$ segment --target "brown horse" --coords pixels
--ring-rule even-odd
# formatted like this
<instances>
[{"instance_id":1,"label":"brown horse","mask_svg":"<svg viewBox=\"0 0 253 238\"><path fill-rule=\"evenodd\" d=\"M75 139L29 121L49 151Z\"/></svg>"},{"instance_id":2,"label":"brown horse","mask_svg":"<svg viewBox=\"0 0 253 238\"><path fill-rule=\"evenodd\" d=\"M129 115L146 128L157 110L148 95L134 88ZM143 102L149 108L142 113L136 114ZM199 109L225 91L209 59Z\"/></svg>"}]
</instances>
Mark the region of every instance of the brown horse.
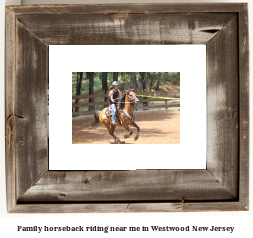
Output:
<instances>
[{"instance_id":1,"label":"brown horse","mask_svg":"<svg viewBox=\"0 0 253 238\"><path fill-rule=\"evenodd\" d=\"M111 124L111 118L106 116L106 112L107 108L106 108L101 111L96 110L94 114L95 119L92 125L93 127L98 125L100 121L103 125L105 125L108 130L110 135L114 137L116 143L121 143L121 142L114 134L114 132L116 128L116 126L122 126L131 133L126 135L125 134L124 138L129 138L133 133L133 132L129 127L130 125L136 127L138 132L134 138L135 142L139 137L140 128L138 127L134 121L133 109L132 109L134 105L138 103L139 101L134 92L134 89L126 90L126 93L122 94L122 95L118 100L120 110L118 111L117 109L117 114L116 125Z\"/></svg>"}]
</instances>

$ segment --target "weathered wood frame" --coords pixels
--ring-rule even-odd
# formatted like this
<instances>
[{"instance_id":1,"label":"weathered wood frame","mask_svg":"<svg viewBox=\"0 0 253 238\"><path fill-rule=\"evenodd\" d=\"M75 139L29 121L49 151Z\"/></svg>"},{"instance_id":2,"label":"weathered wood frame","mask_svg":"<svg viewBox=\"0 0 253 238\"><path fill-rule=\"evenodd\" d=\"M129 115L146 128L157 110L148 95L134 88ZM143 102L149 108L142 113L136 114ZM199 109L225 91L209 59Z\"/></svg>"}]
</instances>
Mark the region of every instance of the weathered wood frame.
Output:
<instances>
[{"instance_id":1,"label":"weathered wood frame","mask_svg":"<svg viewBox=\"0 0 253 238\"><path fill-rule=\"evenodd\" d=\"M248 18L247 4L222 3L208 4L160 4L106 5L70 5L18 6L6 7L6 149L7 210L12 213L79 212L156 212L179 211L245 211L249 209L249 167L249 63ZM48 66L49 44L199 44L206 44L207 48L207 163L206 170L148 170L126 171L48 171L47 104Z\"/></svg>"}]
</instances>

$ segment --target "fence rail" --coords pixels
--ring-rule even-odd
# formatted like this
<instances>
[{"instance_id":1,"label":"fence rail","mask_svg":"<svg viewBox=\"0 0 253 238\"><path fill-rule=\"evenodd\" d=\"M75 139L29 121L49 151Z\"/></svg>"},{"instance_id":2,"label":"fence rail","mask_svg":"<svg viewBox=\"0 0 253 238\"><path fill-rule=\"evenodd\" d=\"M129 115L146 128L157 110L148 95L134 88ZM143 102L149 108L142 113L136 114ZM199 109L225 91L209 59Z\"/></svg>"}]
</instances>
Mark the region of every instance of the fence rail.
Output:
<instances>
[{"instance_id":1,"label":"fence rail","mask_svg":"<svg viewBox=\"0 0 253 238\"><path fill-rule=\"evenodd\" d=\"M72 108L78 108L90 106L102 106L109 105L109 95L107 94L101 94L97 95L88 95L72 96L72 100L77 100L77 103L72 103ZM167 108L175 106L177 106L181 103L178 101L176 102L172 99L171 99L149 98L151 99L140 99L139 103L148 102L152 102L163 101L166 103L163 105L155 105L149 106L151 105L145 106L138 106L139 109L146 109L163 108ZM146 95L151 95L158 96L159 98L158 94L162 94L166 95L163 97L168 97L169 95L173 95L173 97L181 95L180 94L180 90L172 90L170 91L161 91L141 92L136 92L136 94L145 96ZM87 99L90 98L104 98L102 99L107 98L107 101L96 102L88 103L79 103L80 98L81 99ZM89 115L94 113L94 110L84 111L80 111L80 110L76 112L72 112L72 116L79 115Z\"/></svg>"}]
</instances>

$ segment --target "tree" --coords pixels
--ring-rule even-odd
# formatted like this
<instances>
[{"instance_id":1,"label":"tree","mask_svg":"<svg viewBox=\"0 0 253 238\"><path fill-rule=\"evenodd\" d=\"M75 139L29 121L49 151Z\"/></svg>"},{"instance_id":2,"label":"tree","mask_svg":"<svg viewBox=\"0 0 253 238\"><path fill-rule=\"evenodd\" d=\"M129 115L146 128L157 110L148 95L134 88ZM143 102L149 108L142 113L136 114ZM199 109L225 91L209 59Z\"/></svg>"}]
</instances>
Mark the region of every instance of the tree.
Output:
<instances>
[{"instance_id":1,"label":"tree","mask_svg":"<svg viewBox=\"0 0 253 238\"><path fill-rule=\"evenodd\" d=\"M86 73L89 80L89 95L94 95L94 73L90 72L88 72ZM89 98L89 103L93 103L94 102L94 98ZM95 109L95 106L89 106L89 110L91 110Z\"/></svg>"},{"instance_id":2,"label":"tree","mask_svg":"<svg viewBox=\"0 0 253 238\"><path fill-rule=\"evenodd\" d=\"M103 72L102 75L102 90L105 90L105 94L107 94L108 89L107 80L107 72ZM105 103L107 101L107 97L105 97L104 99Z\"/></svg>"},{"instance_id":3,"label":"tree","mask_svg":"<svg viewBox=\"0 0 253 238\"><path fill-rule=\"evenodd\" d=\"M142 75L143 83L142 81L143 87L143 91L147 91L147 72L143 72Z\"/></svg>"},{"instance_id":4,"label":"tree","mask_svg":"<svg viewBox=\"0 0 253 238\"><path fill-rule=\"evenodd\" d=\"M149 82L150 86L150 91L151 91L153 87L155 82L156 82L156 73L149 72L148 74L147 72L147 78Z\"/></svg>"},{"instance_id":5,"label":"tree","mask_svg":"<svg viewBox=\"0 0 253 238\"><path fill-rule=\"evenodd\" d=\"M142 81L143 87L143 92L147 92L147 72L143 72L142 75L143 83ZM148 102L143 102L143 106L148 106ZM145 99L147 99L147 97L142 98Z\"/></svg>"},{"instance_id":6,"label":"tree","mask_svg":"<svg viewBox=\"0 0 253 238\"><path fill-rule=\"evenodd\" d=\"M164 82L166 85L166 82L168 78L168 72L164 72L163 76L164 78Z\"/></svg>"},{"instance_id":7,"label":"tree","mask_svg":"<svg viewBox=\"0 0 253 238\"><path fill-rule=\"evenodd\" d=\"M129 73L130 75L129 74L130 78L130 88L133 89L134 88L136 90L138 86L137 84L136 75L135 73Z\"/></svg>"},{"instance_id":8,"label":"tree","mask_svg":"<svg viewBox=\"0 0 253 238\"><path fill-rule=\"evenodd\" d=\"M156 74L155 72L157 81L156 91L159 91L160 84L160 80L161 82L163 78L163 73L161 72L157 72Z\"/></svg>"},{"instance_id":9,"label":"tree","mask_svg":"<svg viewBox=\"0 0 253 238\"><path fill-rule=\"evenodd\" d=\"M105 90L105 94L107 90L108 90L107 79L107 72L103 72L102 75L102 90Z\"/></svg>"},{"instance_id":10,"label":"tree","mask_svg":"<svg viewBox=\"0 0 253 238\"><path fill-rule=\"evenodd\" d=\"M83 76L83 72L77 72L77 82L76 91L76 95L81 95L81 87ZM79 102L79 99L76 99L75 105L76 104L80 103ZM79 111L79 107L76 107L75 110L77 112Z\"/></svg>"},{"instance_id":11,"label":"tree","mask_svg":"<svg viewBox=\"0 0 253 238\"><path fill-rule=\"evenodd\" d=\"M113 81L118 81L118 73L116 72L114 72L113 77Z\"/></svg>"},{"instance_id":12,"label":"tree","mask_svg":"<svg viewBox=\"0 0 253 238\"><path fill-rule=\"evenodd\" d=\"M170 82L174 85L180 86L180 72L169 72L168 74L168 78Z\"/></svg>"},{"instance_id":13,"label":"tree","mask_svg":"<svg viewBox=\"0 0 253 238\"><path fill-rule=\"evenodd\" d=\"M159 91L159 85L160 87L159 83L160 85L160 80L158 78L157 83L156 91Z\"/></svg>"},{"instance_id":14,"label":"tree","mask_svg":"<svg viewBox=\"0 0 253 238\"><path fill-rule=\"evenodd\" d=\"M142 92L143 79L142 75L143 77L142 73L138 73L138 85L137 92Z\"/></svg>"}]
</instances>

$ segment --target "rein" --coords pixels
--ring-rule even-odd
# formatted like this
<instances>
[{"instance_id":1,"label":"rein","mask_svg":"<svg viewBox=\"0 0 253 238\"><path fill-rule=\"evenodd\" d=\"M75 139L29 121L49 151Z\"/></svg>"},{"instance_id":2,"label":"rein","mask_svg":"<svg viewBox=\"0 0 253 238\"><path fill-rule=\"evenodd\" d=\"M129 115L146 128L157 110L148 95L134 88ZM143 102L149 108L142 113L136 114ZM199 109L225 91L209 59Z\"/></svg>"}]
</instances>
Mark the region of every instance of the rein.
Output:
<instances>
[{"instance_id":1,"label":"rein","mask_svg":"<svg viewBox=\"0 0 253 238\"><path fill-rule=\"evenodd\" d=\"M127 103L131 103L135 104L133 100L132 102L116 102L119 104ZM113 100L118 100L122 97L117 97L119 98L117 98ZM126 96L129 98L127 95ZM132 100L131 98L130 100Z\"/></svg>"}]
</instances>

